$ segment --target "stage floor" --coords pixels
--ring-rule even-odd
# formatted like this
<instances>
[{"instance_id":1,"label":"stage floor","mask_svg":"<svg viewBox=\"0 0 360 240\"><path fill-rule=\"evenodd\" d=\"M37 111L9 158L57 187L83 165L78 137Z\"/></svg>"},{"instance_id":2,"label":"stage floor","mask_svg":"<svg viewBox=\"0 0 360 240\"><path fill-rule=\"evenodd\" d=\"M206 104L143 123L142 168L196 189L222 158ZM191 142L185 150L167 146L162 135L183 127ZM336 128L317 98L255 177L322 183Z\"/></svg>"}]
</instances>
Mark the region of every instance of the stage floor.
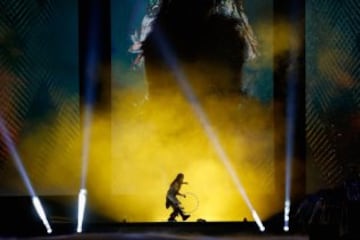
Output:
<instances>
[{"instance_id":1,"label":"stage floor","mask_svg":"<svg viewBox=\"0 0 360 240\"><path fill-rule=\"evenodd\" d=\"M176 240L216 240L214 239L223 240L280 240L306 240L310 239L306 236L296 235L290 235L286 236L282 235L266 235L268 234L260 235L242 234L240 233L231 235L217 236L213 236L197 234L181 234L149 232L147 233L92 233L76 234L53 236L29 238L26 239L37 239L50 240L54 239L58 240L67 239L82 239L91 239L95 240L100 239L122 239L126 240L145 239L156 239L163 240L167 239Z\"/></svg>"},{"instance_id":2,"label":"stage floor","mask_svg":"<svg viewBox=\"0 0 360 240\"><path fill-rule=\"evenodd\" d=\"M255 239L271 239L288 240L292 239L301 240L309 239L309 237L305 234L277 232L270 228L264 232L260 232L257 226L254 222L166 222L138 223L130 223L125 222L121 223L92 223L84 224L83 233L75 233L76 227L74 223L58 223L52 225L53 233L47 234L43 226L38 224L36 228L29 226L14 226L13 231L3 235L4 239L42 239L46 240L57 239L147 239L208 239Z\"/></svg>"}]
</instances>

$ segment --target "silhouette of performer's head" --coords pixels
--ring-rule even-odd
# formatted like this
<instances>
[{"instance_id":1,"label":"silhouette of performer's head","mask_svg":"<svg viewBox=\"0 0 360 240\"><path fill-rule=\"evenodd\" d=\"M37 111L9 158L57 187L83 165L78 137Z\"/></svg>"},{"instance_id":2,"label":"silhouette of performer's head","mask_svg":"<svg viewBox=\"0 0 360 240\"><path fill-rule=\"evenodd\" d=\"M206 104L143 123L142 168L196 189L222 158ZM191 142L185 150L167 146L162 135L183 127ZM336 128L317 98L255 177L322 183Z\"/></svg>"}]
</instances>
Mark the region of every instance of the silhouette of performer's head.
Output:
<instances>
[{"instance_id":1,"label":"silhouette of performer's head","mask_svg":"<svg viewBox=\"0 0 360 240\"><path fill-rule=\"evenodd\" d=\"M162 2L152 26L152 30L143 43L143 48L146 64L145 64L150 97L156 95L160 91L174 91L178 88L174 71L182 71L191 85L201 94L223 94L241 93L241 73L243 64L247 55L244 20L236 7L235 1L189 0L172 0ZM229 8L225 8L225 2L232 2Z\"/></svg>"},{"instance_id":2,"label":"silhouette of performer's head","mask_svg":"<svg viewBox=\"0 0 360 240\"><path fill-rule=\"evenodd\" d=\"M178 181L182 181L184 178L184 174L182 173L178 173L176 177L177 182Z\"/></svg>"}]
</instances>

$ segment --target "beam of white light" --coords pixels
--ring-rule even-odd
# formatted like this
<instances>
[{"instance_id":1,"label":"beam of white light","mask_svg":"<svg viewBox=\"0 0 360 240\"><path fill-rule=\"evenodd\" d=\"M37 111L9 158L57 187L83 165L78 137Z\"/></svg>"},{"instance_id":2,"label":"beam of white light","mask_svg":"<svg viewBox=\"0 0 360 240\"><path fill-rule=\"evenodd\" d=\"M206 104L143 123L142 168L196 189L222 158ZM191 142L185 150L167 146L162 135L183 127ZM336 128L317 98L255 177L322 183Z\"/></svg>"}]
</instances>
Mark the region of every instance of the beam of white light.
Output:
<instances>
[{"instance_id":1,"label":"beam of white light","mask_svg":"<svg viewBox=\"0 0 360 240\"><path fill-rule=\"evenodd\" d=\"M89 156L91 133L92 120L93 116L93 111L92 100L88 99L88 101L84 109L83 130L83 135L82 158L82 167L81 184L79 193L78 198L78 214L77 232L80 233L82 232L82 226L84 217L86 201L86 193L87 195L86 186L88 168ZM88 94L93 94L92 89L87 89ZM88 88L92 88L94 83L90 83L90 87L89 85ZM88 96L88 98L92 98L92 96ZM94 79L89 80L92 82Z\"/></svg>"},{"instance_id":2,"label":"beam of white light","mask_svg":"<svg viewBox=\"0 0 360 240\"><path fill-rule=\"evenodd\" d=\"M296 73L289 73L292 75L287 79L288 83L288 95L286 103L286 157L285 161L286 165L285 170L285 183L284 216L284 222L283 231L289 231L290 211L291 202L292 166L294 154L295 130L296 113L297 83ZM290 62L294 65L296 61L296 57L292 54Z\"/></svg>"},{"instance_id":3,"label":"beam of white light","mask_svg":"<svg viewBox=\"0 0 360 240\"><path fill-rule=\"evenodd\" d=\"M260 219L260 218L255 210L252 210L252 215L259 228L261 232L265 231L265 229L264 225L263 225L261 220Z\"/></svg>"},{"instance_id":4,"label":"beam of white light","mask_svg":"<svg viewBox=\"0 0 360 240\"><path fill-rule=\"evenodd\" d=\"M89 27L86 38L88 43L84 56L85 68L81 70L84 71L84 97L83 106L84 106L83 123L82 156L82 169L80 189L78 200L78 220L77 231L81 233L86 201L86 184L88 171L89 153L91 141L91 131L93 116L94 105L96 100L96 83L99 79L100 52L99 47L101 32L99 21L101 16L98 10L99 3L92 2L90 5L90 9L89 16L91 16L88 27Z\"/></svg>"},{"instance_id":5,"label":"beam of white light","mask_svg":"<svg viewBox=\"0 0 360 240\"><path fill-rule=\"evenodd\" d=\"M32 198L32 202L36 210L36 211L43 223L46 228L48 234L52 233L52 230L50 225L48 221L44 210L38 197L37 196L33 196Z\"/></svg>"},{"instance_id":6,"label":"beam of white light","mask_svg":"<svg viewBox=\"0 0 360 240\"><path fill-rule=\"evenodd\" d=\"M289 39L290 47L289 64L289 68L287 80L287 88L286 111L286 152L285 187L284 212L284 223L283 230L287 232L290 230L289 221L290 223L291 199L292 177L292 170L293 164L296 133L296 129L298 98L298 91L303 87L297 85L303 80L299 80L299 70L302 70L298 62L299 57L303 54L300 46L304 44L302 38L300 37L303 33L304 29L301 21L299 21L303 16L303 9L298 1L290 1L290 17L289 22L296 30L295 37Z\"/></svg>"},{"instance_id":7,"label":"beam of white light","mask_svg":"<svg viewBox=\"0 0 360 240\"><path fill-rule=\"evenodd\" d=\"M90 145L91 129L93 114L94 105L96 100L96 84L99 80L100 50L99 48L100 44L101 28L99 23L101 19L100 13L98 9L101 4L98 2L91 2L89 6L89 16L91 16L87 27L89 27L86 38L87 39L86 50L84 54L84 67L82 70L84 74L84 78L83 80L84 84L83 89L84 93L83 102L84 109L83 122L83 137L82 160L82 170L81 189L85 189L87 176L88 165L88 161Z\"/></svg>"},{"instance_id":8,"label":"beam of white light","mask_svg":"<svg viewBox=\"0 0 360 240\"><path fill-rule=\"evenodd\" d=\"M156 34L155 33L157 46L175 76L175 78L181 89L190 103L194 111L202 125L218 156L226 169L227 170L237 189L244 200L247 206L250 210L261 232L266 230L250 201L243 186L232 165L228 156L227 155L218 139L219 139L212 127L208 118L200 103L190 85L188 82L187 78L183 72L179 67L177 60L171 50L170 47L161 32L157 29Z\"/></svg>"},{"instance_id":9,"label":"beam of white light","mask_svg":"<svg viewBox=\"0 0 360 240\"><path fill-rule=\"evenodd\" d=\"M289 221L290 217L289 219L290 209L290 202L288 199L286 202L285 200L284 216L284 223L283 230L287 232L288 230L289 232Z\"/></svg>"},{"instance_id":10,"label":"beam of white light","mask_svg":"<svg viewBox=\"0 0 360 240\"><path fill-rule=\"evenodd\" d=\"M36 211L43 223L46 228L48 234L52 233L52 230L50 225L46 217L46 215L38 197L37 197L33 188L30 180L24 167L21 159L15 146L5 125L3 121L3 119L0 114L0 131L6 145L18 171L29 193L32 198L32 202L34 206Z\"/></svg>"},{"instance_id":11,"label":"beam of white light","mask_svg":"<svg viewBox=\"0 0 360 240\"><path fill-rule=\"evenodd\" d=\"M78 219L77 228L77 232L80 233L82 232L82 228L84 216L85 209L86 203L86 196L87 192L86 189L81 189L78 196Z\"/></svg>"},{"instance_id":12,"label":"beam of white light","mask_svg":"<svg viewBox=\"0 0 360 240\"><path fill-rule=\"evenodd\" d=\"M22 179L25 184L26 188L32 197L36 195L31 183L31 182L24 167L21 159L15 146L5 125L3 121L3 119L0 114L0 131L2 135L7 148L8 148L10 154L15 164L15 166L19 173Z\"/></svg>"},{"instance_id":13,"label":"beam of white light","mask_svg":"<svg viewBox=\"0 0 360 240\"><path fill-rule=\"evenodd\" d=\"M86 101L84 109L83 129L82 150L82 167L81 182L80 189L78 197L78 210L77 227L76 231L81 234L82 230L82 227L85 210L86 200L86 185L88 169L89 155L90 145L91 141L91 131L93 115L94 81L94 73L89 72L90 76L89 77L89 82L86 91Z\"/></svg>"},{"instance_id":14,"label":"beam of white light","mask_svg":"<svg viewBox=\"0 0 360 240\"><path fill-rule=\"evenodd\" d=\"M290 213L291 185L291 177L292 173L291 170L292 166L293 150L293 140L292 131L293 131L292 127L288 127L287 131L288 131L286 151L286 158L285 179L285 185L284 214L284 223L283 230L285 231L289 231L289 224L290 216L289 218ZM291 123L287 123L291 125L293 124Z\"/></svg>"},{"instance_id":15,"label":"beam of white light","mask_svg":"<svg viewBox=\"0 0 360 240\"><path fill-rule=\"evenodd\" d=\"M83 189L86 187L86 183L88 167L88 162L90 145L91 131L91 127L93 112L93 108L91 104L87 104L85 107L84 114L83 134L82 155L82 166L81 185L81 189Z\"/></svg>"}]
</instances>

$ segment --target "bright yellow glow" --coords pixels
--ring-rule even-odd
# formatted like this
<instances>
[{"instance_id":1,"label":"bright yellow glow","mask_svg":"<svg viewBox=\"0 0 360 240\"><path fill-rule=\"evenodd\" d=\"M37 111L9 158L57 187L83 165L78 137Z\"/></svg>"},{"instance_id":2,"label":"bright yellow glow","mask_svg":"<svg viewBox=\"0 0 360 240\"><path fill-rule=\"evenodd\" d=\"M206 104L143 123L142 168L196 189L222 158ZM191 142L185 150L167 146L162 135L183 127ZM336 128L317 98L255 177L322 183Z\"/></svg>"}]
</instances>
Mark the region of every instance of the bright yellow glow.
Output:
<instances>
[{"instance_id":1,"label":"bright yellow glow","mask_svg":"<svg viewBox=\"0 0 360 240\"><path fill-rule=\"evenodd\" d=\"M166 221L171 210L165 208L165 196L168 186L178 172L183 172L189 184L182 187L182 193L190 192L187 198L181 199L185 209L192 209L198 200L199 204L189 220L194 221L199 218L209 221L237 221L245 218L252 220L251 212L247 207L215 151L204 130L189 104L179 92L175 92L170 89L143 102L142 90L124 90L118 91L114 87L112 99L112 114L100 111L95 112L92 127L87 186L89 205L98 212L116 221ZM185 66L186 72L194 86L212 126L246 190L253 205L263 220L283 208L282 199L276 199L283 194L276 193L275 184L273 113L272 105L264 106L253 99L233 95L229 96L216 96L207 88L203 88L204 78L228 78L227 72L205 64L199 72ZM46 137L50 128L57 133L53 148L44 150L48 159L42 176L32 176L36 188L48 190L76 188L75 195L80 188L81 158L81 135L77 136L72 142L67 142L67 128L76 127L69 116L62 115L50 125L34 130L34 134L30 136L22 142L22 151L35 160L42 142ZM261 41L270 47L272 36L267 26L256 26L261 33ZM273 53L269 50L261 56L269 59L260 64L268 63ZM278 54L291 46L284 42L283 48L274 50ZM285 24L283 34L289 34L288 28ZM27 162L28 169L38 165ZM63 108L74 108L71 103ZM71 157L64 158L64 153ZM221 82L226 87L228 83Z\"/></svg>"},{"instance_id":2,"label":"bright yellow glow","mask_svg":"<svg viewBox=\"0 0 360 240\"><path fill-rule=\"evenodd\" d=\"M186 209L193 209L198 199L199 205L189 220L194 221L200 218L210 221L237 221L245 218L252 220L251 212L246 205L216 153L204 130L189 104L179 92L168 91L156 96L152 96L144 103L142 97L137 96L137 91L125 91L119 92L113 91L112 114L100 111L95 112L92 127L87 186L89 206L98 212L116 221L166 221L171 210L165 208L165 196L168 186L178 172L183 172L189 184L182 187L182 193L190 192L187 198L181 199ZM253 205L263 220L282 209L282 199L278 200L274 185L274 140L272 107L262 105L255 100L236 96L215 96L195 84L202 104L219 139L246 190ZM50 124L40 128L22 142L22 152L27 158L26 167L31 172L40 172L33 168L40 166L36 163L36 156L43 150L47 160L41 175L31 175L35 189L43 189L45 193L54 193L68 189L75 189L74 194L80 189L81 157L81 135L68 142L67 133L69 128L77 128L69 116L63 115ZM56 138L52 148L46 149L40 144L47 139L49 129L55 132ZM201 74L187 70L191 78L201 79ZM75 109L70 103L63 108Z\"/></svg>"},{"instance_id":3,"label":"bright yellow glow","mask_svg":"<svg viewBox=\"0 0 360 240\"><path fill-rule=\"evenodd\" d=\"M89 191L93 194L99 211L118 221L166 221L171 211L165 208L165 196L168 186L178 172L183 172L190 185L183 185L182 193L191 192L186 199L181 198L185 209L193 209L199 200L199 205L190 220L201 218L211 221L237 221L245 218L252 220L251 214L222 163L219 159L201 124L188 103L180 93L169 89L160 95L150 96L149 100L141 103L141 97L136 102L136 97L126 95L132 91L114 92L112 115L112 159L108 166L103 166L103 161L99 160L99 169L107 168L105 177L95 173L89 175L89 183L93 182ZM213 95L207 95L205 90L195 83L195 91L200 94L200 100L223 147L227 153L255 208L260 210L259 214L262 218L270 216L281 208L281 202L276 207L274 180L274 142L271 106L263 106L254 100L237 96L218 97ZM91 159L101 159L101 127L95 137L99 156ZM103 187L111 178L110 197L103 194ZM201 76L188 69L188 73L200 83Z\"/></svg>"}]
</instances>

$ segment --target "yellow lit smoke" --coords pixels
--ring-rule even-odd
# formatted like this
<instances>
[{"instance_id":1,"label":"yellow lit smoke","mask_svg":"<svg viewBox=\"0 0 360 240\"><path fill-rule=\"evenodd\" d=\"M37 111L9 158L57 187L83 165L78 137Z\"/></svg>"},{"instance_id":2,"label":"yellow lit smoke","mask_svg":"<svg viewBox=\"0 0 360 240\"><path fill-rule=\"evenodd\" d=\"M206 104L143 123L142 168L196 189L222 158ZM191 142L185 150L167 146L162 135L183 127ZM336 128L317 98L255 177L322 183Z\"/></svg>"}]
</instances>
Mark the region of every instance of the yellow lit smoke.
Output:
<instances>
[{"instance_id":1,"label":"yellow lit smoke","mask_svg":"<svg viewBox=\"0 0 360 240\"><path fill-rule=\"evenodd\" d=\"M90 149L88 174L86 179L89 205L95 211L117 221L166 221L171 210L165 208L165 196L169 185L178 173L182 172L189 184L182 187L181 192L187 194L187 198L180 198L186 211L192 211L190 220L201 218L211 221L236 221L245 218L252 220L251 214L229 174L220 159L193 109L180 92L165 92L161 95L151 97L146 101L135 92L125 89L121 91L113 91L112 114L100 111L95 112L91 127ZM202 92L200 100L211 125L255 208L263 219L277 213L282 206L281 200L276 201L274 167L274 140L272 106L264 106L252 98L236 96L216 96L195 88L195 92ZM42 189L44 193L70 192L77 195L81 180L81 163L82 141L80 134L69 141L68 133L72 129L80 129L69 115L63 114L50 124L34 130L32 134L22 142L21 152L33 160L25 162L30 173L42 174L30 174L36 189ZM72 112L75 108L72 102L64 107L63 113ZM47 159L40 170L36 158L40 156ZM193 78L202 78L193 72L189 71ZM44 141L53 142L52 145L44 144ZM53 132L52 139L49 139L49 132Z\"/></svg>"},{"instance_id":2,"label":"yellow lit smoke","mask_svg":"<svg viewBox=\"0 0 360 240\"><path fill-rule=\"evenodd\" d=\"M182 172L189 184L183 186L181 192L187 194L187 198L180 198L186 211L192 211L192 221L201 218L211 221L232 221L252 218L250 212L214 148L196 114L180 92L172 91L164 92L156 96L150 96L149 100L143 102L141 97L137 99L130 91L124 90L120 92L113 92L113 99L111 137L112 154L110 162L102 159L107 142L103 138L102 120L95 121L93 127L94 134L91 161L94 169L103 169L103 175L95 171L89 174L88 181L94 204L98 211L117 221L165 221L172 210L165 208L165 197L168 186L178 173ZM274 184L274 151L272 113L272 106L263 106L254 100L237 96L226 97L204 96L200 99L203 107L208 115L210 122L241 181L255 208L260 210L260 216L264 218L280 210L276 205L270 203L276 195ZM204 92L196 88L196 92ZM111 194L104 194L107 190Z\"/></svg>"}]
</instances>

